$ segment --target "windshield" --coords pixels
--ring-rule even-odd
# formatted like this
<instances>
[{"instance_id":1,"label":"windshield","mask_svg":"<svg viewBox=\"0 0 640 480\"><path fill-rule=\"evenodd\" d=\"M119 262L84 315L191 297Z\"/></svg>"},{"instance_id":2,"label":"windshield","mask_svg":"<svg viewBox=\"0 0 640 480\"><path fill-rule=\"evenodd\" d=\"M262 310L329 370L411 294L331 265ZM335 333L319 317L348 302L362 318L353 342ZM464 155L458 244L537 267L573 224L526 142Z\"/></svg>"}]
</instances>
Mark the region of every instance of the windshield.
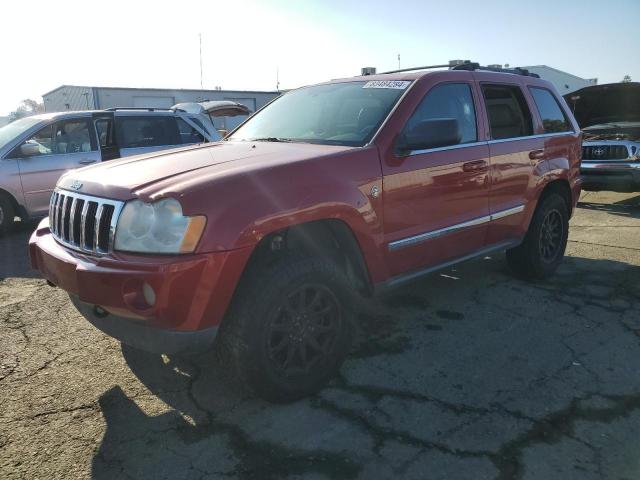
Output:
<instances>
[{"instance_id":1,"label":"windshield","mask_svg":"<svg viewBox=\"0 0 640 480\"><path fill-rule=\"evenodd\" d=\"M31 117L27 117L13 122L0 128L0 150L11 141L38 123L42 121L41 119Z\"/></svg>"},{"instance_id":2,"label":"windshield","mask_svg":"<svg viewBox=\"0 0 640 480\"><path fill-rule=\"evenodd\" d=\"M409 81L393 81L375 82L357 81L313 86L295 90L284 95L260 111L230 136L228 140L251 141L284 141L352 146L362 146L369 141L404 91L409 85Z\"/></svg>"}]
</instances>

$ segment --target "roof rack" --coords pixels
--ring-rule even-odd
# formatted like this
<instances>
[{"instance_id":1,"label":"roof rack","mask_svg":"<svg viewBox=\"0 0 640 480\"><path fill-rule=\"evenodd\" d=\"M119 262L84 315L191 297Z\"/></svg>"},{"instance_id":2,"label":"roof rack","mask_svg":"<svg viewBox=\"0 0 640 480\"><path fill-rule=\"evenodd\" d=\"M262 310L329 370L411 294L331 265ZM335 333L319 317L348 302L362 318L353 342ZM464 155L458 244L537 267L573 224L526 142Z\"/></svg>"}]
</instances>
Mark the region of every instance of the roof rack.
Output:
<instances>
[{"instance_id":1,"label":"roof rack","mask_svg":"<svg viewBox=\"0 0 640 480\"><path fill-rule=\"evenodd\" d=\"M529 76L535 78L539 78L541 77L537 74L529 71L529 70L518 67L512 68L500 68L496 67L480 66L480 64L475 62L465 62L465 63L453 66L451 69L454 70L460 70L473 71L477 70L488 71L503 73L507 73L525 76Z\"/></svg>"},{"instance_id":2,"label":"roof rack","mask_svg":"<svg viewBox=\"0 0 640 480\"><path fill-rule=\"evenodd\" d=\"M444 65L434 65L417 67L407 68L389 71L383 72L380 73L382 74L386 74L397 73L413 71L430 69L439 68L447 68L451 65L447 64L442 64Z\"/></svg>"},{"instance_id":3,"label":"roof rack","mask_svg":"<svg viewBox=\"0 0 640 480\"><path fill-rule=\"evenodd\" d=\"M114 111L125 110L146 111L174 111L174 109L172 108L168 108L148 107L114 107L110 108L107 108L103 110L106 111Z\"/></svg>"}]
</instances>

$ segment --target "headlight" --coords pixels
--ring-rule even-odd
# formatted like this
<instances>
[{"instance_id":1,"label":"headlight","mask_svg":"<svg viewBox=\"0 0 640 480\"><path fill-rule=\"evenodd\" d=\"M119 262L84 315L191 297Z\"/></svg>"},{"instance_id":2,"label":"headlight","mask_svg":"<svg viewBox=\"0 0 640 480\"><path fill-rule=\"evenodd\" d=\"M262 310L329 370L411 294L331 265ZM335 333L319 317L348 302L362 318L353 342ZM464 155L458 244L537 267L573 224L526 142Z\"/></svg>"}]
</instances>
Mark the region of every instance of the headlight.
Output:
<instances>
[{"instance_id":1,"label":"headlight","mask_svg":"<svg viewBox=\"0 0 640 480\"><path fill-rule=\"evenodd\" d=\"M130 201L125 204L117 223L114 249L121 251L148 253L188 253L193 252L204 229L206 218L202 216L187 217L183 215L180 203L174 199L165 199L151 204L136 200Z\"/></svg>"}]
</instances>

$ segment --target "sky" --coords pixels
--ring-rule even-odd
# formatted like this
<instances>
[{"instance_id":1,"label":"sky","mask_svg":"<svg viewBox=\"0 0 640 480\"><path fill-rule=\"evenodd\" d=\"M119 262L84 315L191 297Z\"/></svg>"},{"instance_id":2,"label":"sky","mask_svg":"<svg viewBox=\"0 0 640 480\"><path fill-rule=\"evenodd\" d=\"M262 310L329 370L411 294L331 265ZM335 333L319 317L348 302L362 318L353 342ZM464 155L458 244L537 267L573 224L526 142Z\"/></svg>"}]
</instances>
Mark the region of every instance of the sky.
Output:
<instances>
[{"instance_id":1,"label":"sky","mask_svg":"<svg viewBox=\"0 0 640 480\"><path fill-rule=\"evenodd\" d=\"M0 115L6 115L28 97L42 102L41 95L63 84L96 86L200 88L199 33L202 37L203 84L206 89L267 90L285 89L358 74L361 67L372 66L381 71L397 68L399 53L401 67L446 63L451 59L467 59L485 64L535 65L544 64L586 78L598 78L600 83L619 82L626 74L640 82L640 0L519 0L358 1L342 0L297 1L279 0L184 0L173 2L138 0L101 2L66 0L51 1L3 0L0 33L1 54Z\"/></svg>"}]
</instances>

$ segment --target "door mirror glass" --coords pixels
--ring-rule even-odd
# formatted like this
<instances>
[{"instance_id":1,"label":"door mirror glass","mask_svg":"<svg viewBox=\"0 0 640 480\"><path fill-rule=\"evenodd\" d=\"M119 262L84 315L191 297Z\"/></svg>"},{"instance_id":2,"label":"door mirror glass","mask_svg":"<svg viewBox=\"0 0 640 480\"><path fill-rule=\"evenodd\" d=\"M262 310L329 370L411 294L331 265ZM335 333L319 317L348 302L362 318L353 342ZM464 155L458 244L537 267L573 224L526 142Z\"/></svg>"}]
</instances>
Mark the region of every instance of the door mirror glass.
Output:
<instances>
[{"instance_id":1,"label":"door mirror glass","mask_svg":"<svg viewBox=\"0 0 640 480\"><path fill-rule=\"evenodd\" d=\"M35 143L26 142L20 146L20 152L22 156L27 157L33 156L41 154L40 149L41 146L39 144Z\"/></svg>"},{"instance_id":2,"label":"door mirror glass","mask_svg":"<svg viewBox=\"0 0 640 480\"><path fill-rule=\"evenodd\" d=\"M456 118L439 118L433 119L423 120L417 123L409 130L401 134L398 140L397 147L398 151L408 151L421 150L459 144L462 137L459 124Z\"/></svg>"}]
</instances>

